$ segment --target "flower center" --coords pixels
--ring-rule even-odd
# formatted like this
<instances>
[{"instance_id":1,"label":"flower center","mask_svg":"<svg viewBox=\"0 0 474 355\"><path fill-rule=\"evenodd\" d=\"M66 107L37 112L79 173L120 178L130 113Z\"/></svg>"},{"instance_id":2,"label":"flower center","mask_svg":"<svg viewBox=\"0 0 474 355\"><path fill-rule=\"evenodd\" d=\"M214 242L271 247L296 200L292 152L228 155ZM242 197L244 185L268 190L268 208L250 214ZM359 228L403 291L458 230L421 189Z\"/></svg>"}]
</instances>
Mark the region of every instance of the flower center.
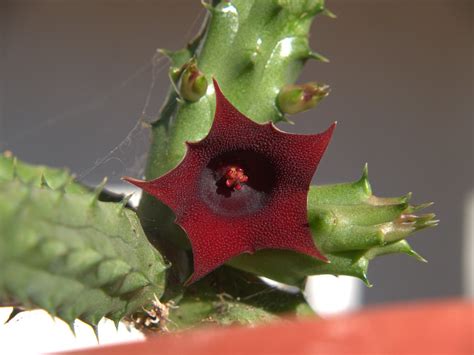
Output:
<instances>
[{"instance_id":1,"label":"flower center","mask_svg":"<svg viewBox=\"0 0 474 355\"><path fill-rule=\"evenodd\" d=\"M233 166L231 166L226 169L224 176L225 180L226 179L225 183L227 187L239 191L243 188L241 184L247 182L249 177L245 175L243 169L239 167Z\"/></svg>"},{"instance_id":2,"label":"flower center","mask_svg":"<svg viewBox=\"0 0 474 355\"><path fill-rule=\"evenodd\" d=\"M264 209L271 199L274 191L278 184L277 179L278 175L272 162L268 157L256 152L248 150L236 150L219 154L212 158L203 170L200 178L199 187L201 197L208 207L216 213L216 214L235 217L252 214Z\"/></svg>"}]
</instances>

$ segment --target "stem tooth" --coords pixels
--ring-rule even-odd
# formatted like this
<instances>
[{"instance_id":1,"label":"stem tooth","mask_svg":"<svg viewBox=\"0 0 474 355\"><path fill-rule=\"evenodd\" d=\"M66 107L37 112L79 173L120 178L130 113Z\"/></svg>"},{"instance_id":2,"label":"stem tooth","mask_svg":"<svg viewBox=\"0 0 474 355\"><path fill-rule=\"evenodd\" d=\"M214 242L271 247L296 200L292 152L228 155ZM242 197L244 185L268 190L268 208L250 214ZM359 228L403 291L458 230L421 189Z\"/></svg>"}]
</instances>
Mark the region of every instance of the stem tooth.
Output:
<instances>
[{"instance_id":1,"label":"stem tooth","mask_svg":"<svg viewBox=\"0 0 474 355\"><path fill-rule=\"evenodd\" d=\"M417 205L412 206L411 211L413 211L413 212L417 211L430 207L435 203L431 202L427 202L429 203L425 203Z\"/></svg>"},{"instance_id":2,"label":"stem tooth","mask_svg":"<svg viewBox=\"0 0 474 355\"><path fill-rule=\"evenodd\" d=\"M73 174L69 175L62 185L59 186L58 189L60 191L64 194L66 192L66 188L71 184L73 183L75 179L75 175L71 175Z\"/></svg>"},{"instance_id":3,"label":"stem tooth","mask_svg":"<svg viewBox=\"0 0 474 355\"><path fill-rule=\"evenodd\" d=\"M362 187L365 192L368 196L372 196L372 190L369 182L368 173L368 163L365 163L360 179L356 182L355 181L355 185L360 186Z\"/></svg>"},{"instance_id":4,"label":"stem tooth","mask_svg":"<svg viewBox=\"0 0 474 355\"><path fill-rule=\"evenodd\" d=\"M337 17L337 15L327 8L326 7L323 11L323 15L324 15L332 19L336 19Z\"/></svg>"},{"instance_id":5,"label":"stem tooth","mask_svg":"<svg viewBox=\"0 0 474 355\"><path fill-rule=\"evenodd\" d=\"M408 192L403 198L403 201L406 202L410 201L412 197L413 193L412 192Z\"/></svg>"},{"instance_id":6,"label":"stem tooth","mask_svg":"<svg viewBox=\"0 0 474 355\"><path fill-rule=\"evenodd\" d=\"M331 61L328 58L321 54L313 51L312 51L308 54L308 58L310 58L324 63L328 63Z\"/></svg>"},{"instance_id":7,"label":"stem tooth","mask_svg":"<svg viewBox=\"0 0 474 355\"><path fill-rule=\"evenodd\" d=\"M16 316L24 311L24 309L17 307L13 307L13 308L10 314L7 319L4 323L5 324L7 324L15 318Z\"/></svg>"},{"instance_id":8,"label":"stem tooth","mask_svg":"<svg viewBox=\"0 0 474 355\"><path fill-rule=\"evenodd\" d=\"M100 194L101 194L105 187L107 183L108 179L107 177L104 177L102 181L96 188L94 192L94 196L91 202L91 207L96 205L96 204L99 199Z\"/></svg>"},{"instance_id":9,"label":"stem tooth","mask_svg":"<svg viewBox=\"0 0 474 355\"><path fill-rule=\"evenodd\" d=\"M40 182L40 187L43 188L50 188L50 187L48 183L44 174L44 172L41 173Z\"/></svg>"},{"instance_id":10,"label":"stem tooth","mask_svg":"<svg viewBox=\"0 0 474 355\"><path fill-rule=\"evenodd\" d=\"M411 249L405 253L408 255L414 257L419 261L426 263L428 262L427 260L415 251L412 249Z\"/></svg>"},{"instance_id":11,"label":"stem tooth","mask_svg":"<svg viewBox=\"0 0 474 355\"><path fill-rule=\"evenodd\" d=\"M133 195L133 193L132 193L123 197L123 198L120 204L119 203L118 211L119 216L127 206L129 202Z\"/></svg>"}]
</instances>

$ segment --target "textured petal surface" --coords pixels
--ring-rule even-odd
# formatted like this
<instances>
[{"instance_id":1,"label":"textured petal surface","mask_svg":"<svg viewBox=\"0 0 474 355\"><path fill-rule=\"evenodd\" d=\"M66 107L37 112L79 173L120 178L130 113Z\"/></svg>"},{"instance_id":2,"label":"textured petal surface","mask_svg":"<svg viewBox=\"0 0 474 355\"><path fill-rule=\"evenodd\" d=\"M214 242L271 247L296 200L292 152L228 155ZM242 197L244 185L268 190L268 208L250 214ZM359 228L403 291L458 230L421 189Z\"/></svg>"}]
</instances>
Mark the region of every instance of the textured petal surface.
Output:
<instances>
[{"instance_id":1,"label":"textured petal surface","mask_svg":"<svg viewBox=\"0 0 474 355\"><path fill-rule=\"evenodd\" d=\"M259 125L243 115L225 98L218 85L214 82L216 97L216 111L213 124L209 133L201 142L187 144L187 154L176 168L163 176L151 181L143 181L125 178L168 205L176 215L176 222L185 230L192 245L194 261L194 272L189 282L194 282L235 256L266 248L292 250L326 261L313 242L307 220L307 196L312 177L333 133L335 124L321 134L309 135L288 134L279 130L271 123ZM239 167L249 179L236 189L222 183L228 167Z\"/></svg>"}]
</instances>

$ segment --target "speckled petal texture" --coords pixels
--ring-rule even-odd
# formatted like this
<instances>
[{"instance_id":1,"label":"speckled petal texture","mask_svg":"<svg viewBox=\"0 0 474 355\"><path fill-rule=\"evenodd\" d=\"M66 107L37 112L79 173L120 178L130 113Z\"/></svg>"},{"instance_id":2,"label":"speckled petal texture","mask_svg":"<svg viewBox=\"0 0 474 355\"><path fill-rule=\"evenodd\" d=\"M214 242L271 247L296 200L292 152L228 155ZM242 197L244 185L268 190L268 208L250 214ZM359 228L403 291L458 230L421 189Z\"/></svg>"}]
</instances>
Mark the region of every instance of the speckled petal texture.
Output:
<instances>
[{"instance_id":1,"label":"speckled petal texture","mask_svg":"<svg viewBox=\"0 0 474 355\"><path fill-rule=\"evenodd\" d=\"M187 144L188 149L185 157L177 167L162 177L147 182L128 178L124 178L167 204L176 213L176 222L185 230L192 245L194 264L194 272L188 283L194 282L235 256L268 248L293 250L326 261L314 244L307 221L307 194L312 177L333 133L335 124L321 134L311 135L288 134L278 130L272 123L258 124L243 115L225 98L218 85L214 82L216 97L216 111L212 127L208 135L200 142ZM222 171L229 167L242 168L249 180L238 190L222 185Z\"/></svg>"}]
</instances>

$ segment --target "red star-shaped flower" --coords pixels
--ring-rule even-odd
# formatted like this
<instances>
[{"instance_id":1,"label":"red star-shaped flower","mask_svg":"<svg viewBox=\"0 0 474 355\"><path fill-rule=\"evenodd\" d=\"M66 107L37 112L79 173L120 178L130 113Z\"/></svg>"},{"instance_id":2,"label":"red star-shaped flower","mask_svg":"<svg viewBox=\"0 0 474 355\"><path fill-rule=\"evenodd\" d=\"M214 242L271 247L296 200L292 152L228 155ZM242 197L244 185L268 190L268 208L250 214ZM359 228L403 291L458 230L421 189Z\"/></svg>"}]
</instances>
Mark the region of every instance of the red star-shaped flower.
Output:
<instances>
[{"instance_id":1,"label":"red star-shaped flower","mask_svg":"<svg viewBox=\"0 0 474 355\"><path fill-rule=\"evenodd\" d=\"M179 165L165 175L150 181L142 181L130 178L124 178L168 205L176 215L176 223L184 229L192 245L194 264L194 272L188 283L194 282L235 256L266 248L287 249L302 253L327 261L314 244L307 221L307 194L312 177L332 135L335 124L321 134L311 135L290 134L280 131L271 123L257 124L238 111L224 96L215 80L216 110L213 124L207 137L196 143L187 143L187 153Z\"/></svg>"}]
</instances>

